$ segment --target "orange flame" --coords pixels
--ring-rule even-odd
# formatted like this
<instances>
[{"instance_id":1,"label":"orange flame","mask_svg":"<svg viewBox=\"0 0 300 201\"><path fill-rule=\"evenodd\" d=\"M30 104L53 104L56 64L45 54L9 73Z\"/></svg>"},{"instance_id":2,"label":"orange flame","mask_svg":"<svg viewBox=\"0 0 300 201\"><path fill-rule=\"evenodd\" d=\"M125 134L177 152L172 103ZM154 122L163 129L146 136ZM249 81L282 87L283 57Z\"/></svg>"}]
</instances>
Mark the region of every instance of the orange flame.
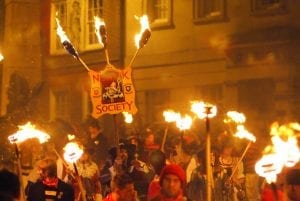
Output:
<instances>
[{"instance_id":1,"label":"orange flame","mask_svg":"<svg viewBox=\"0 0 300 201\"><path fill-rule=\"evenodd\" d=\"M138 19L139 19L141 26L141 28L140 33L136 34L135 37L135 43L137 48L139 49L141 48L140 43L141 38L142 40L143 33L147 30L151 31L150 30L149 24L148 17L147 15L144 15L141 17L134 16Z\"/></svg>"},{"instance_id":2,"label":"orange flame","mask_svg":"<svg viewBox=\"0 0 300 201\"><path fill-rule=\"evenodd\" d=\"M60 24L60 22L58 18L56 18L57 27L57 31L56 31L58 36L60 37L61 43L63 43L65 41L71 42L70 41L68 37L63 29Z\"/></svg>"},{"instance_id":3,"label":"orange flame","mask_svg":"<svg viewBox=\"0 0 300 201\"><path fill-rule=\"evenodd\" d=\"M4 56L0 53L0 63L3 59L4 61Z\"/></svg>"},{"instance_id":4,"label":"orange flame","mask_svg":"<svg viewBox=\"0 0 300 201\"><path fill-rule=\"evenodd\" d=\"M36 127L29 122L23 125L17 127L19 127L19 131L9 136L8 138L11 143L20 143L32 138L36 138L38 139L40 143L44 143L48 141L50 138L50 136L46 133L36 129L34 128Z\"/></svg>"},{"instance_id":5,"label":"orange flame","mask_svg":"<svg viewBox=\"0 0 300 201\"><path fill-rule=\"evenodd\" d=\"M186 130L190 129L190 128L192 124L192 118L188 115L186 115L183 117L182 118L180 114L180 119L179 117L176 121L176 125L178 129L179 127L179 130Z\"/></svg>"},{"instance_id":6,"label":"orange flame","mask_svg":"<svg viewBox=\"0 0 300 201\"><path fill-rule=\"evenodd\" d=\"M132 114L131 114L127 112L122 112L123 116L124 116L125 120L126 123L131 124L133 122L133 118Z\"/></svg>"},{"instance_id":7,"label":"orange flame","mask_svg":"<svg viewBox=\"0 0 300 201\"><path fill-rule=\"evenodd\" d=\"M195 113L196 114L198 118L203 119L209 117L207 118L212 118L216 116L217 112L217 107L209 103L200 102L196 101L192 101L191 104L191 111Z\"/></svg>"},{"instance_id":8,"label":"orange flame","mask_svg":"<svg viewBox=\"0 0 300 201\"><path fill-rule=\"evenodd\" d=\"M244 125L238 125L237 128L237 130L235 134L234 135L234 136L242 139L246 139L250 141L254 142L256 141L256 137L245 128Z\"/></svg>"},{"instance_id":9,"label":"orange flame","mask_svg":"<svg viewBox=\"0 0 300 201\"><path fill-rule=\"evenodd\" d=\"M242 113L241 113L234 111L230 111L228 112L227 113L227 118L223 121L226 123L228 123L233 122L237 124L241 124L245 123L246 119L245 115Z\"/></svg>"},{"instance_id":10,"label":"orange flame","mask_svg":"<svg viewBox=\"0 0 300 201\"><path fill-rule=\"evenodd\" d=\"M70 142L66 144L66 145L63 149L65 150L64 154L64 158L67 162L72 163L76 163L77 160L82 156L83 152L83 150L77 143L73 142Z\"/></svg>"},{"instance_id":11,"label":"orange flame","mask_svg":"<svg viewBox=\"0 0 300 201\"><path fill-rule=\"evenodd\" d=\"M163 112L163 115L165 119L165 121L170 123L172 122L176 122L177 120L181 118L180 114L175 112L171 110L167 110Z\"/></svg>"},{"instance_id":12,"label":"orange flame","mask_svg":"<svg viewBox=\"0 0 300 201\"><path fill-rule=\"evenodd\" d=\"M71 141L75 139L75 135L69 134L67 136L69 141Z\"/></svg>"},{"instance_id":13,"label":"orange flame","mask_svg":"<svg viewBox=\"0 0 300 201\"><path fill-rule=\"evenodd\" d=\"M94 23L95 29L95 33L98 39L98 41L104 48L104 45L102 41L102 38L100 32L100 28L101 26L105 26L105 24L104 20L98 17L99 16L94 16Z\"/></svg>"}]
</instances>

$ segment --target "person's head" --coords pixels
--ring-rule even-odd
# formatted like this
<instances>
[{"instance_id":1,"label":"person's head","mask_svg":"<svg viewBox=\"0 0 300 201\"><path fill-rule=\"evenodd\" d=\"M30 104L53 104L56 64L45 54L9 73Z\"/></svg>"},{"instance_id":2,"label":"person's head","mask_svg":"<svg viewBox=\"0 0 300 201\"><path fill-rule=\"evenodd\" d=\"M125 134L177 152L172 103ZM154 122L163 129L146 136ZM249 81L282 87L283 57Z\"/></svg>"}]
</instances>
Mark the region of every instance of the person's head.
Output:
<instances>
[{"instance_id":1,"label":"person's head","mask_svg":"<svg viewBox=\"0 0 300 201\"><path fill-rule=\"evenodd\" d=\"M151 145L155 144L155 136L153 132L149 129L147 129L146 132L146 136L144 142L145 145Z\"/></svg>"},{"instance_id":2,"label":"person's head","mask_svg":"<svg viewBox=\"0 0 300 201\"><path fill-rule=\"evenodd\" d=\"M93 139L97 137L101 132L101 128L98 122L95 121L91 122L88 126L88 131L90 135L91 138Z\"/></svg>"},{"instance_id":3,"label":"person's head","mask_svg":"<svg viewBox=\"0 0 300 201\"><path fill-rule=\"evenodd\" d=\"M38 170L40 175L42 179L47 178L56 178L57 176L57 168L56 161L55 161L51 159L47 158L38 162Z\"/></svg>"},{"instance_id":4,"label":"person's head","mask_svg":"<svg viewBox=\"0 0 300 201\"><path fill-rule=\"evenodd\" d=\"M16 199L18 199L20 195L20 183L19 179L17 175L5 169L2 169L0 172L0 192L4 193L5 195L2 196L10 197L10 196Z\"/></svg>"},{"instance_id":5,"label":"person's head","mask_svg":"<svg viewBox=\"0 0 300 201\"><path fill-rule=\"evenodd\" d=\"M178 196L183 193L182 192L185 185L186 180L185 176L185 172L179 165L173 164L169 164L171 165L166 165L162 170L160 176L160 183L162 192L166 197L173 198Z\"/></svg>"},{"instance_id":6,"label":"person's head","mask_svg":"<svg viewBox=\"0 0 300 201\"><path fill-rule=\"evenodd\" d=\"M151 152L149 160L151 165L155 172L155 174L159 175L160 174L162 169L165 167L166 163L166 157L164 153L162 151L158 150L153 150L155 151Z\"/></svg>"},{"instance_id":7,"label":"person's head","mask_svg":"<svg viewBox=\"0 0 300 201\"><path fill-rule=\"evenodd\" d=\"M134 201L136 198L136 192L134 188L134 183L132 178L127 174L118 174L112 179L111 183L111 187L113 192L116 193L117 197L117 201Z\"/></svg>"},{"instance_id":8,"label":"person's head","mask_svg":"<svg viewBox=\"0 0 300 201\"><path fill-rule=\"evenodd\" d=\"M287 190L287 194L290 200L293 201L299 201L300 199L300 169L293 169L288 171L286 176Z\"/></svg>"}]
</instances>

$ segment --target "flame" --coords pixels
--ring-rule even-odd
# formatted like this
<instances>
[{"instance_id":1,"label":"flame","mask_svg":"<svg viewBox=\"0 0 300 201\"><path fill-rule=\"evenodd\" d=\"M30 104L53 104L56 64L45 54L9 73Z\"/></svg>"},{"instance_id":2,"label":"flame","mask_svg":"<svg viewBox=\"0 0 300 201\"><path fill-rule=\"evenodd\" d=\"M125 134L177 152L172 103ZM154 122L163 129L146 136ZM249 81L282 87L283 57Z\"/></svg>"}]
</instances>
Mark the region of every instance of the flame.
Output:
<instances>
[{"instance_id":1,"label":"flame","mask_svg":"<svg viewBox=\"0 0 300 201\"><path fill-rule=\"evenodd\" d=\"M271 125L271 129L270 133L272 136L271 140L275 151L280 157L283 161L284 165L287 167L292 167L297 164L300 160L300 150L298 146L297 138L294 130L299 131L299 127L300 128L298 123L291 123L279 126L278 122L276 122Z\"/></svg>"},{"instance_id":2,"label":"flame","mask_svg":"<svg viewBox=\"0 0 300 201\"><path fill-rule=\"evenodd\" d=\"M133 122L133 118L132 114L131 114L127 112L122 112L123 116L124 114L125 121L126 123L131 124Z\"/></svg>"},{"instance_id":3,"label":"flame","mask_svg":"<svg viewBox=\"0 0 300 201\"><path fill-rule=\"evenodd\" d=\"M241 124L245 123L246 119L245 115L242 113L241 113L234 111L231 111L227 112L227 118L223 121L226 123L233 122L237 124Z\"/></svg>"},{"instance_id":4,"label":"flame","mask_svg":"<svg viewBox=\"0 0 300 201\"><path fill-rule=\"evenodd\" d=\"M255 170L258 175L265 178L268 183L276 182L277 177L277 173L278 174L281 172L283 165L280 161L280 159L277 154L266 154L268 155L264 155L255 165Z\"/></svg>"},{"instance_id":5,"label":"flame","mask_svg":"<svg viewBox=\"0 0 300 201\"><path fill-rule=\"evenodd\" d=\"M172 122L176 122L177 120L181 118L180 114L175 112L171 110L167 110L163 112L163 115L165 119L165 121L170 123Z\"/></svg>"},{"instance_id":6,"label":"flame","mask_svg":"<svg viewBox=\"0 0 300 201\"><path fill-rule=\"evenodd\" d=\"M75 135L69 134L67 136L69 141L71 141L75 139Z\"/></svg>"},{"instance_id":7,"label":"flame","mask_svg":"<svg viewBox=\"0 0 300 201\"><path fill-rule=\"evenodd\" d=\"M192 124L192 119L189 115L185 115L185 116L181 118L181 116L180 114L180 119L179 117L176 121L176 125L178 129L179 128L181 130L185 130L190 129L190 128Z\"/></svg>"},{"instance_id":8,"label":"flame","mask_svg":"<svg viewBox=\"0 0 300 201\"><path fill-rule=\"evenodd\" d=\"M195 113L198 117L198 118L203 119L208 117L209 118L213 118L217 113L217 107L211 104L202 102L194 101L192 101L191 106L191 111Z\"/></svg>"},{"instance_id":9,"label":"flame","mask_svg":"<svg viewBox=\"0 0 300 201\"><path fill-rule=\"evenodd\" d=\"M82 156L83 152L83 150L77 143L73 142L70 142L66 144L66 145L63 149L65 150L64 154L64 158L67 162L72 163L76 163L77 160Z\"/></svg>"},{"instance_id":10,"label":"flame","mask_svg":"<svg viewBox=\"0 0 300 201\"><path fill-rule=\"evenodd\" d=\"M256 141L256 137L245 128L244 125L238 125L237 128L237 130L235 134L233 135L236 137L243 139L248 139L250 141L254 142Z\"/></svg>"},{"instance_id":11,"label":"flame","mask_svg":"<svg viewBox=\"0 0 300 201\"><path fill-rule=\"evenodd\" d=\"M4 56L0 53L0 63L3 59L4 61Z\"/></svg>"},{"instance_id":12,"label":"flame","mask_svg":"<svg viewBox=\"0 0 300 201\"><path fill-rule=\"evenodd\" d=\"M56 30L58 36L60 37L61 43L63 43L65 41L71 42L70 41L68 37L65 32L64 32L62 27L61 27L59 19L56 17L57 28L57 32Z\"/></svg>"},{"instance_id":13,"label":"flame","mask_svg":"<svg viewBox=\"0 0 300 201\"><path fill-rule=\"evenodd\" d=\"M100 29L102 28L100 27L105 27L105 23L103 19L99 18L98 16L94 16L94 17L95 33L98 39L98 41L103 47L105 46L104 41L105 43L106 38L102 38Z\"/></svg>"},{"instance_id":14,"label":"flame","mask_svg":"<svg viewBox=\"0 0 300 201\"><path fill-rule=\"evenodd\" d=\"M141 44L141 41L143 38L144 33L146 33L148 31L150 34L150 29L149 25L148 16L146 15L144 15L141 17L134 16L138 19L139 19L141 25L141 29L140 33L136 34L135 37L135 42L136 46L138 49L142 48ZM148 41L143 42L145 43ZM144 44L142 44L142 45L146 45ZM149 35L148 38L150 37Z\"/></svg>"},{"instance_id":15,"label":"flame","mask_svg":"<svg viewBox=\"0 0 300 201\"><path fill-rule=\"evenodd\" d=\"M9 136L8 138L11 143L20 143L32 138L36 138L38 139L40 143L44 143L48 141L50 138L50 136L46 133L36 129L34 128L36 127L29 122L23 125L17 127L19 127L19 131Z\"/></svg>"}]
</instances>

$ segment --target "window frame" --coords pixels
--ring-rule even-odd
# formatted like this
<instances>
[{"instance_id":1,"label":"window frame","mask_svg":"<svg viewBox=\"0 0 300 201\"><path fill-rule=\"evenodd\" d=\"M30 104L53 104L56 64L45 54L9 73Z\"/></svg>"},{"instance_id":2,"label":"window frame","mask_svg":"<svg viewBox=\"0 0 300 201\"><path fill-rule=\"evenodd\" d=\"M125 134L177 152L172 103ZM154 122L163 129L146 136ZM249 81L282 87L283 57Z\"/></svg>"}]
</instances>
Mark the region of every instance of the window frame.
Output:
<instances>
[{"instance_id":1,"label":"window frame","mask_svg":"<svg viewBox=\"0 0 300 201\"><path fill-rule=\"evenodd\" d=\"M194 24L200 24L213 23L226 21L229 19L227 18L226 3L227 3L226 0L219 0L221 4L221 7L220 14L216 15L212 15L205 14L204 10L203 13L203 17L199 16L198 17L198 12L199 6L198 6L201 2L199 1L202 1L202 3L208 2L210 1L200 0L193 0L193 20ZM211 14L213 12L209 13Z\"/></svg>"},{"instance_id":2,"label":"window frame","mask_svg":"<svg viewBox=\"0 0 300 201\"><path fill-rule=\"evenodd\" d=\"M153 20L155 5L152 5L157 1L155 0L145 0L144 3L144 12L148 15L150 23L150 26L151 30L156 30L165 29L174 28L173 19L173 0L166 0L168 5L168 9L167 16L165 19L161 19Z\"/></svg>"},{"instance_id":3,"label":"window frame","mask_svg":"<svg viewBox=\"0 0 300 201\"><path fill-rule=\"evenodd\" d=\"M90 35L89 28L88 14L89 15L88 9L89 5L89 1L82 0L78 0L80 4L80 26L81 30L79 36L79 41L80 41L78 45L74 45L74 41L70 37L70 15L72 11L72 5L75 0L51 0L50 23L50 46L49 44L50 51L50 55L58 55L67 54L62 45L61 44L61 48L57 48L57 42L56 42L59 38L56 33L56 29L57 27L55 19L56 13L56 4L65 4L65 15L64 19L66 25L62 25L64 30L74 46L77 51L84 52L94 50L98 50L102 48L98 41L92 44L88 43L90 42L89 33ZM104 0L92 0L101 2L99 8L101 10L99 18L103 16L104 8ZM96 38L96 34L94 37Z\"/></svg>"},{"instance_id":4,"label":"window frame","mask_svg":"<svg viewBox=\"0 0 300 201\"><path fill-rule=\"evenodd\" d=\"M262 1L260 0L251 0L251 11L252 15L260 15L258 16L265 15L274 15L283 14L287 13L287 0L280 0L279 5L275 6L274 5L266 6L265 9L262 5L260 9L259 1L260 2ZM279 3L275 3L273 4L277 4Z\"/></svg>"}]
</instances>

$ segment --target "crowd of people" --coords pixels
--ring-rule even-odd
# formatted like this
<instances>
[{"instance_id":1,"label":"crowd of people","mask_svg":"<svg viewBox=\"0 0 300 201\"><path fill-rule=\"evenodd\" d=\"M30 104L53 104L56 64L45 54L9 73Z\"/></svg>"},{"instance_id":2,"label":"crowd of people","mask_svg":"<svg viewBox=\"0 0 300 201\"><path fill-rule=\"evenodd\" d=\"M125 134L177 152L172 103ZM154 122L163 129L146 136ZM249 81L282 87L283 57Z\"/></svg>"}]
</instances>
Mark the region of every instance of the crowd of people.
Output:
<instances>
[{"instance_id":1,"label":"crowd of people","mask_svg":"<svg viewBox=\"0 0 300 201\"><path fill-rule=\"evenodd\" d=\"M211 175L207 175L206 168L205 150L193 149L195 142L182 136L172 139L171 151L161 150L161 146L155 143L155 135L151 130L147 130L147 134L143 141L134 136L130 136L125 140L120 140L118 146L109 147L108 141L104 135L101 128L96 122L88 126L89 140L83 140L84 152L80 159L74 164L67 164L54 150L55 144L49 143L43 153L23 181L25 186L21 186L18 176L4 168L0 173L0 201L15 201L25 199L29 201L134 201L181 201L185 200L198 201L206 201L206 183L207 177L212 177L212 201L219 201L300 201L300 170L294 169L283 173L284 177L275 184L267 184L254 172L255 156L260 154L259 149L253 144L244 160L240 161L236 152L236 147L230 136L222 135L212 145L211 161L212 169ZM22 191L24 187L25 198L22 198Z\"/></svg>"}]
</instances>

